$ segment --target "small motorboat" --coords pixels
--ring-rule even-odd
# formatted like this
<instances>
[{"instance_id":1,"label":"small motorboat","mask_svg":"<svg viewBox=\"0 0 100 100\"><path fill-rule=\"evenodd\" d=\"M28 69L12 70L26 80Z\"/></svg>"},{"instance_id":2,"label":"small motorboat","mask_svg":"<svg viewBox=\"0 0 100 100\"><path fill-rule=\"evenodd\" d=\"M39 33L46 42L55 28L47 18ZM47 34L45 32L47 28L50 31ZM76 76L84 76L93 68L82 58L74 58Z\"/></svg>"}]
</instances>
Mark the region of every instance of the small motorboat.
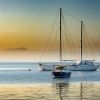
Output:
<instances>
[{"instance_id":1,"label":"small motorboat","mask_svg":"<svg viewBox=\"0 0 100 100\"><path fill-rule=\"evenodd\" d=\"M71 72L69 70L65 69L66 68L62 65L56 65L55 64L54 69L52 73L54 78L70 78L71 74Z\"/></svg>"}]
</instances>

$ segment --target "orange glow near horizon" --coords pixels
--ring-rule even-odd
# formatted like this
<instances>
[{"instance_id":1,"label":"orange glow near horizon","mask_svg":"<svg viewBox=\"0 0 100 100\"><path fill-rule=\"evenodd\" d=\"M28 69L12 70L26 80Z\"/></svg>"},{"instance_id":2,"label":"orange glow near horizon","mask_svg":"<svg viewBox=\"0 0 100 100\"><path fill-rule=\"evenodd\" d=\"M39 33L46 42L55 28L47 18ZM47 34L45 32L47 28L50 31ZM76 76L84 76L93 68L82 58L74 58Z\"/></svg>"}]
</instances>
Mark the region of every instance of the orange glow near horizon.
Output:
<instances>
[{"instance_id":1,"label":"orange glow near horizon","mask_svg":"<svg viewBox=\"0 0 100 100\"><path fill-rule=\"evenodd\" d=\"M80 52L80 21L72 17L74 16L74 15L78 17L80 19L84 19L84 20L83 20L85 24L87 32L89 31L89 36L93 37L95 43L91 45L91 47L90 49L96 53L91 53L90 52L90 56L93 54L96 56L98 55L99 57L100 43L100 31L99 27L100 25L99 14L93 14L97 12L91 13L91 9L88 9L88 12L84 9L89 6L86 6L88 5L82 3L82 5L81 7L81 2L79 2L80 4L77 4L73 1L73 4L71 0L70 4L69 2L65 0L66 1L53 2L50 0L43 2L36 0L29 0L25 0L24 2L19 0L11 1L13 0L7 0L7 2L3 1L0 1L0 50L8 51L14 49L14 50L19 48L20 49L26 48L28 52L28 50L39 51L41 56L43 49L46 53L47 52L50 50L54 51L51 53L49 53L49 55L56 52L57 55L58 53L59 47L56 46L59 45L59 40L58 42L59 36L59 29L58 32L58 36L56 36L55 35L57 31L56 29L59 27L59 13L58 11L58 15L56 18L57 12L58 10L59 12L59 6L61 5L63 13L65 20L64 24L66 21L68 25L68 28L66 28L66 33L67 35L69 31L74 44L73 50L70 46L67 41L63 41L67 43L62 45L66 46L64 50L64 51L68 57L72 55L78 55L78 59L79 58ZM68 9L70 11L73 16L68 16L67 13ZM51 45L46 48L47 41L48 39L50 40L48 45ZM53 31L52 29L54 22L56 22ZM80 13L79 8L83 7L81 11ZM63 34L63 36L65 40L65 36ZM84 21L86 19L88 19L90 19L85 21ZM97 11L96 9L98 8L95 8L96 12ZM55 37L57 38L55 40L54 36ZM88 13L89 11L90 13L89 15ZM75 3L75 5L73 5L74 3ZM86 47L89 48L89 46ZM51 7L52 5L52 9ZM45 51L44 49L45 47Z\"/></svg>"}]
</instances>

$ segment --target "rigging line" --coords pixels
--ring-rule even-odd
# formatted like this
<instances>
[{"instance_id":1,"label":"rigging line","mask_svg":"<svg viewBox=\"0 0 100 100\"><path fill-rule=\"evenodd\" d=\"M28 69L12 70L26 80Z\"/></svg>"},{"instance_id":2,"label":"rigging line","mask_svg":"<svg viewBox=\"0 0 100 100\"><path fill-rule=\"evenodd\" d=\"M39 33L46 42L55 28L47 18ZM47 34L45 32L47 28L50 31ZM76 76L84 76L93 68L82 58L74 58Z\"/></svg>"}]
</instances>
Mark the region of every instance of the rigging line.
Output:
<instances>
[{"instance_id":1,"label":"rigging line","mask_svg":"<svg viewBox=\"0 0 100 100\"><path fill-rule=\"evenodd\" d=\"M71 34L69 30L69 27L63 15L63 21L65 29L65 31L67 27L69 37L71 42L71 46L74 47L74 45L73 41L71 37ZM66 23L65 24L65 22L66 22ZM66 27L65 28L65 26L66 26Z\"/></svg>"},{"instance_id":2,"label":"rigging line","mask_svg":"<svg viewBox=\"0 0 100 100\"><path fill-rule=\"evenodd\" d=\"M88 35L86 30L84 26L83 26L85 33L86 36L88 41L89 41L91 47L91 43Z\"/></svg>"},{"instance_id":3,"label":"rigging line","mask_svg":"<svg viewBox=\"0 0 100 100\"><path fill-rule=\"evenodd\" d=\"M47 57L50 53L49 54L50 50L52 53L52 48L53 50L52 45L53 43L51 43L50 47L48 48L47 53L45 57L46 59ZM53 36L52 42L55 40L56 37L59 30L59 28L57 28L57 30L54 37Z\"/></svg>"},{"instance_id":4,"label":"rigging line","mask_svg":"<svg viewBox=\"0 0 100 100\"><path fill-rule=\"evenodd\" d=\"M85 36L85 34L84 34L84 41L85 41L84 46L85 47L85 53L88 53L86 54L88 57L90 52L89 52L89 46L90 46L88 42L88 39L86 37L88 36ZM86 39L85 39L86 38Z\"/></svg>"},{"instance_id":5,"label":"rigging line","mask_svg":"<svg viewBox=\"0 0 100 100\"><path fill-rule=\"evenodd\" d=\"M65 38L67 42L65 42L69 45L67 46L70 46L70 42L66 34L65 34ZM66 33L65 32L64 29L62 27L62 29L64 32L62 33Z\"/></svg>"},{"instance_id":6,"label":"rigging line","mask_svg":"<svg viewBox=\"0 0 100 100\"><path fill-rule=\"evenodd\" d=\"M80 22L81 20L77 17L71 14L70 12L63 10L66 15L68 16L68 15L73 18Z\"/></svg>"},{"instance_id":7,"label":"rigging line","mask_svg":"<svg viewBox=\"0 0 100 100\"><path fill-rule=\"evenodd\" d=\"M70 47L72 50L70 43L70 42L66 34L64 34L65 38L66 42L67 40L66 44L67 42L67 47ZM63 33L65 33L64 29L62 28ZM67 50L68 50L68 49L67 48Z\"/></svg>"},{"instance_id":8,"label":"rigging line","mask_svg":"<svg viewBox=\"0 0 100 100\"><path fill-rule=\"evenodd\" d=\"M96 47L96 42L95 41L91 35L89 35L92 41L93 41L94 46L98 51L97 45ZM86 30L86 26L85 24L85 28ZM91 34L89 32L86 33Z\"/></svg>"},{"instance_id":9,"label":"rigging line","mask_svg":"<svg viewBox=\"0 0 100 100\"><path fill-rule=\"evenodd\" d=\"M69 39L69 46L71 47L72 51L74 46L72 40L72 39L70 35L71 34L68 34L69 36L68 41ZM65 27L64 30L65 36L67 36L67 34ZM68 33L69 33L69 32L68 31Z\"/></svg>"},{"instance_id":10,"label":"rigging line","mask_svg":"<svg viewBox=\"0 0 100 100\"><path fill-rule=\"evenodd\" d=\"M55 46L52 46L53 43L51 43L51 45L48 50L46 57L53 54L52 52L55 51L53 50ZM56 41L56 39L58 32L58 28L57 31L55 35L52 40L53 41ZM55 42L55 43L56 43L57 42ZM55 54L55 53L54 52L54 54Z\"/></svg>"},{"instance_id":11,"label":"rigging line","mask_svg":"<svg viewBox=\"0 0 100 100\"><path fill-rule=\"evenodd\" d=\"M65 27L65 30L67 28L69 34L68 34L71 42L72 49L75 51L75 50L77 50L76 46L75 45L71 37L71 34L69 30L69 26L68 23L65 23L66 22L65 18L63 18L64 20L63 22L64 22L65 25L66 27ZM63 16L64 17L64 16Z\"/></svg>"},{"instance_id":12,"label":"rigging line","mask_svg":"<svg viewBox=\"0 0 100 100\"><path fill-rule=\"evenodd\" d=\"M84 26L83 25L84 31L85 32L83 32L87 41L88 44L89 42L88 47L89 45L91 49L91 44L88 36Z\"/></svg>"},{"instance_id":13,"label":"rigging line","mask_svg":"<svg viewBox=\"0 0 100 100\"><path fill-rule=\"evenodd\" d=\"M62 33L62 41L63 39L62 44L62 49L63 47L62 52L62 60L63 58L63 53L65 53L64 45L64 41L63 37L64 38ZM62 32L63 34L63 29Z\"/></svg>"},{"instance_id":14,"label":"rigging line","mask_svg":"<svg viewBox=\"0 0 100 100\"><path fill-rule=\"evenodd\" d=\"M52 37L53 33L52 31L49 33L52 33L52 34L49 34L49 37L48 38L45 46L42 54L44 55L45 51L48 47L50 42L51 37ZM43 58L43 56L40 57Z\"/></svg>"},{"instance_id":15,"label":"rigging line","mask_svg":"<svg viewBox=\"0 0 100 100\"><path fill-rule=\"evenodd\" d=\"M84 42L83 42L83 46L84 48L83 48L84 50L83 50L83 53L85 53L85 57L87 55L87 56L90 56L88 55L89 54L89 51L88 50L87 47L89 47L89 45L87 44L87 39L85 39L85 34L83 34ZM85 52L87 52L85 53ZM87 54L86 53L87 53Z\"/></svg>"},{"instance_id":16,"label":"rigging line","mask_svg":"<svg viewBox=\"0 0 100 100\"><path fill-rule=\"evenodd\" d=\"M90 51L93 56L93 58L95 58L94 51L90 41L89 39L90 46L90 50L92 51ZM89 37L88 36L88 38L89 38Z\"/></svg>"},{"instance_id":17,"label":"rigging line","mask_svg":"<svg viewBox=\"0 0 100 100\"><path fill-rule=\"evenodd\" d=\"M56 20L59 20L57 19L58 17L59 11L58 11L53 23L51 30L49 33L48 37L46 41L46 43L42 51L42 55L40 57L40 62L42 59L44 54L46 49L47 49L50 39L51 35L52 36L55 24L56 24Z\"/></svg>"},{"instance_id":18,"label":"rigging line","mask_svg":"<svg viewBox=\"0 0 100 100\"><path fill-rule=\"evenodd\" d=\"M92 40L94 44L94 46L96 49L97 51L98 49L95 42L93 38L91 37Z\"/></svg>"},{"instance_id":19,"label":"rigging line","mask_svg":"<svg viewBox=\"0 0 100 100\"><path fill-rule=\"evenodd\" d=\"M84 24L83 26L84 30L87 40L89 44L89 48L90 47L92 52L91 53L94 54L93 52L94 52L92 48L91 41L90 43L89 37L86 30ZM94 55L93 54L93 56L94 56Z\"/></svg>"},{"instance_id":20,"label":"rigging line","mask_svg":"<svg viewBox=\"0 0 100 100\"><path fill-rule=\"evenodd\" d=\"M65 27L64 29L65 29L65 34L66 34L66 27L67 27L67 30L68 30L68 35L69 35L69 38L71 42L70 44L71 49L74 51L76 50L76 47L75 47L74 43L71 37L71 33L70 33L68 24L65 23L66 21L63 14L63 23L64 23L64 27ZM65 27L65 26L67 26Z\"/></svg>"},{"instance_id":21,"label":"rigging line","mask_svg":"<svg viewBox=\"0 0 100 100\"><path fill-rule=\"evenodd\" d=\"M59 62L59 56L56 55L59 55L59 39L58 32L59 28L56 33L54 38L55 44L51 50L51 54L50 55L54 54L53 55L54 58L55 54Z\"/></svg>"},{"instance_id":22,"label":"rigging line","mask_svg":"<svg viewBox=\"0 0 100 100\"><path fill-rule=\"evenodd\" d=\"M65 35L65 39L66 39L68 45L65 46L70 47L70 42L66 34L63 35ZM69 49L68 50L67 48L68 52L70 52ZM61 30L65 31L63 29ZM71 55L72 57L72 52ZM65 33L66 32L64 32L64 33Z\"/></svg>"},{"instance_id":23,"label":"rigging line","mask_svg":"<svg viewBox=\"0 0 100 100\"><path fill-rule=\"evenodd\" d=\"M66 33L65 26L63 26L63 29L65 34ZM69 38L67 38L69 42L69 45L70 45L70 40L69 39L70 39L70 35ZM68 30L68 33L69 33L69 30ZM66 36L67 36L67 33ZM69 35L69 34L68 34Z\"/></svg>"},{"instance_id":24,"label":"rigging line","mask_svg":"<svg viewBox=\"0 0 100 100\"><path fill-rule=\"evenodd\" d=\"M91 43L89 42L90 45L89 46L91 50L92 56L93 54L93 58L95 58L93 49ZM89 53L91 52L89 50L88 49ZM89 39L88 38L88 40L89 40Z\"/></svg>"},{"instance_id":25,"label":"rigging line","mask_svg":"<svg viewBox=\"0 0 100 100\"><path fill-rule=\"evenodd\" d=\"M68 42L65 42L69 45L67 46L70 46L70 42L67 36L68 35L63 34L65 35L65 40ZM65 33L64 27L63 29L62 27L63 33Z\"/></svg>"},{"instance_id":26,"label":"rigging line","mask_svg":"<svg viewBox=\"0 0 100 100\"><path fill-rule=\"evenodd\" d=\"M63 41L62 41L62 46L65 47L63 50L63 53L65 53L66 49L67 48L67 51L66 54L69 52L69 49L68 48L69 47L69 44L68 43L70 42L68 41L68 39L66 40L66 38L64 37L65 34L62 34L62 37L63 39L62 39ZM69 42L66 42L68 44L67 46L68 46L68 47L65 47L66 45L65 42L64 42L65 40ZM64 30L62 26L62 33L64 33ZM65 40L64 39L65 38Z\"/></svg>"},{"instance_id":27,"label":"rigging line","mask_svg":"<svg viewBox=\"0 0 100 100\"><path fill-rule=\"evenodd\" d=\"M48 54L50 49L51 52L55 47L56 46L52 46L53 42L53 40L56 45L56 41L58 32L59 29L58 28L54 37L53 37L51 45L49 49L48 50Z\"/></svg>"},{"instance_id":28,"label":"rigging line","mask_svg":"<svg viewBox=\"0 0 100 100\"><path fill-rule=\"evenodd\" d=\"M94 54L94 52L92 48L92 45L91 45L92 39L90 39L89 37L92 37L90 35L88 35L87 31L86 31L86 27L84 26L85 29L85 34L86 34L86 36L88 39L87 39L87 42L89 41L90 45L87 43L88 46L87 47L90 47L92 51L91 53ZM90 51L87 49L88 52ZM93 57L96 57L93 55ZM95 46L95 45L94 46ZM92 53L93 52L93 53Z\"/></svg>"}]
</instances>

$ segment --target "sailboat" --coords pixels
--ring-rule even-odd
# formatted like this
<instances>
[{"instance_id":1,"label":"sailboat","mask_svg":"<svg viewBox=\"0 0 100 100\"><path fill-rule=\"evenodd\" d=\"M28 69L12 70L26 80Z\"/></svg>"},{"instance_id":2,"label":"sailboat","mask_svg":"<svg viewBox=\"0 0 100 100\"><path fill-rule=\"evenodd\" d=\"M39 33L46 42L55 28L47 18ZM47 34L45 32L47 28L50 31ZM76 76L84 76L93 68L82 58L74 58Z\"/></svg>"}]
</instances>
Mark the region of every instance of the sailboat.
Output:
<instances>
[{"instance_id":1,"label":"sailboat","mask_svg":"<svg viewBox=\"0 0 100 100\"><path fill-rule=\"evenodd\" d=\"M57 65L52 66L54 67L54 70L52 72L53 77L56 78L70 78L71 74L72 73L68 70L65 70L65 67L67 66L62 65L61 61L62 63L62 33L61 26L62 28L61 24L62 25L61 21L62 9L60 7L60 28L59 35L60 39L59 37L60 42L59 46L60 48L59 49L60 53L59 51L60 57L60 63L61 64Z\"/></svg>"},{"instance_id":2,"label":"sailboat","mask_svg":"<svg viewBox=\"0 0 100 100\"><path fill-rule=\"evenodd\" d=\"M83 41L82 36L83 38L83 32L82 34L83 30L83 21L81 21L81 59L79 63L80 64L75 64L68 66L68 69L71 71L96 71L98 69L99 65L93 65L95 64L91 61L87 60L83 60Z\"/></svg>"},{"instance_id":3,"label":"sailboat","mask_svg":"<svg viewBox=\"0 0 100 100\"><path fill-rule=\"evenodd\" d=\"M59 35L59 41L60 39L59 46L59 52L60 60L59 64L45 64L39 63L39 65L42 69L42 71L52 71L53 78L69 78L71 76L71 72L67 69L66 70L66 66L62 64L62 17L61 19L62 14L62 10L60 7L60 13L59 14L60 18L59 22L60 22L59 28L60 26Z\"/></svg>"}]
</instances>

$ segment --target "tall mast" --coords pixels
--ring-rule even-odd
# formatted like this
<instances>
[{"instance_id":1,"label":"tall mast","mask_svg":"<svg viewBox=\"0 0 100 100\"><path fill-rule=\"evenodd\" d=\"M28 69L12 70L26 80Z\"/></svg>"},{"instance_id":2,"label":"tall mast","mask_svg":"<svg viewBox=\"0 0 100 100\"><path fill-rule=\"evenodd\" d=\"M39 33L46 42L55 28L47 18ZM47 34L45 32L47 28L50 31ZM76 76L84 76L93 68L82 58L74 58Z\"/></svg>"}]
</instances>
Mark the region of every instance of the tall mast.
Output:
<instances>
[{"instance_id":1,"label":"tall mast","mask_svg":"<svg viewBox=\"0 0 100 100\"><path fill-rule=\"evenodd\" d=\"M62 9L60 7L60 49L59 47L60 51L60 62L62 59L62 36L61 31L62 33L61 26L62 28L61 24L62 26L61 20L62 22L61 18L62 14Z\"/></svg>"},{"instance_id":2,"label":"tall mast","mask_svg":"<svg viewBox=\"0 0 100 100\"><path fill-rule=\"evenodd\" d=\"M81 21L81 62L83 58L82 56L83 52L83 42L82 37L83 39L83 33L82 35L83 31L83 21Z\"/></svg>"}]
</instances>

